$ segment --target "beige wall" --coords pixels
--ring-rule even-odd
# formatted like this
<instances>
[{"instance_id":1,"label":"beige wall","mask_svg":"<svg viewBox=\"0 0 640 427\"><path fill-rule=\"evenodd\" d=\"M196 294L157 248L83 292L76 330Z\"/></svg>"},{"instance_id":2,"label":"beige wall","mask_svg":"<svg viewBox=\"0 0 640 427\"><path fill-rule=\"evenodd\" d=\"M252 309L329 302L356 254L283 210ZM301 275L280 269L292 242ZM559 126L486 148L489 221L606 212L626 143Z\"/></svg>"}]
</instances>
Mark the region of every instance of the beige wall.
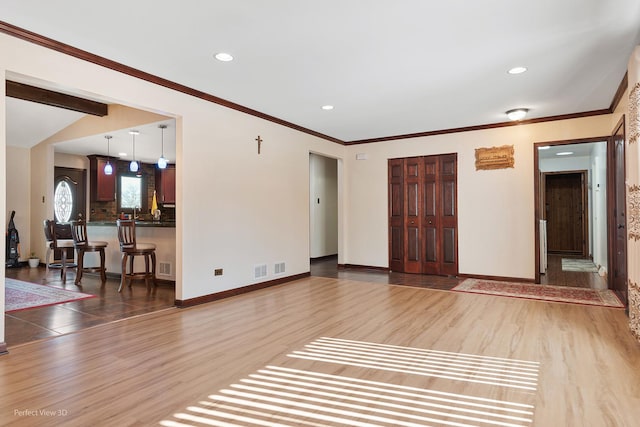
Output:
<instances>
[{"instance_id":1,"label":"beige wall","mask_svg":"<svg viewBox=\"0 0 640 427\"><path fill-rule=\"evenodd\" d=\"M176 274L178 299L189 299L275 278L272 264L285 261L287 275L309 272L309 153L313 152L340 159L345 151L342 146L174 91L36 46L6 35L0 35L0 72L7 78L20 78L45 87L69 89L76 93L176 118L177 146L177 183ZM54 157L50 146L31 149L32 184L31 189L31 241L35 244L34 235L51 209ZM268 276L261 279L254 279L254 265L268 264ZM0 114L0 151L5 154L4 114ZM263 138L262 154L258 155L255 139L258 134ZM224 268L224 276L213 277L213 268Z\"/></svg>"},{"instance_id":2,"label":"beige wall","mask_svg":"<svg viewBox=\"0 0 640 427\"><path fill-rule=\"evenodd\" d=\"M461 273L525 278L534 278L533 143L537 142L609 135L619 118L618 114L363 145L345 147L61 54L0 33L0 73L7 78L26 78L35 84L72 90L76 93L176 118L177 160L176 295L178 299L194 298L273 278L273 263L285 261L287 275L309 272L309 152L339 159L339 262L375 266L387 266L387 158L457 152L459 164L459 249ZM52 207L54 154L50 146L31 149L31 244L40 242L35 233ZM474 171L474 148L504 145L515 145L515 168L495 171ZM4 83L0 97L0 162L6 164ZM253 275L255 264L268 264L268 276L257 281ZM263 137L262 154L257 155L256 135ZM369 154L367 161L355 161L355 155L362 152ZM213 277L213 268L224 268L224 276ZM4 320L0 320L0 342L4 341ZM0 303L4 297L4 280L0 284ZM0 212L6 212L6 198L2 198ZM6 174L0 174L0 186L5 184Z\"/></svg>"},{"instance_id":3,"label":"beige wall","mask_svg":"<svg viewBox=\"0 0 640 427\"><path fill-rule=\"evenodd\" d=\"M525 125L369 144L348 147L345 163L347 190L346 258L348 263L386 267L388 263L387 198L387 159L449 153L458 153L458 190L459 272L465 274L496 276L529 279L535 278L535 257L533 144L537 142L574 139L609 135L613 128L611 115ZM515 152L515 168L483 171L475 171L475 148L514 144ZM355 161L356 153L368 153L368 161Z\"/></svg>"},{"instance_id":4,"label":"beige wall","mask_svg":"<svg viewBox=\"0 0 640 427\"><path fill-rule=\"evenodd\" d=\"M29 256L32 250L30 240L30 187L31 181L30 150L26 148L6 146L6 157L11 160L7 162L5 170L7 183L6 190L6 194L7 222L10 217L11 211L16 211L14 221L15 225L19 233L20 241L20 260L26 260Z\"/></svg>"}]
</instances>

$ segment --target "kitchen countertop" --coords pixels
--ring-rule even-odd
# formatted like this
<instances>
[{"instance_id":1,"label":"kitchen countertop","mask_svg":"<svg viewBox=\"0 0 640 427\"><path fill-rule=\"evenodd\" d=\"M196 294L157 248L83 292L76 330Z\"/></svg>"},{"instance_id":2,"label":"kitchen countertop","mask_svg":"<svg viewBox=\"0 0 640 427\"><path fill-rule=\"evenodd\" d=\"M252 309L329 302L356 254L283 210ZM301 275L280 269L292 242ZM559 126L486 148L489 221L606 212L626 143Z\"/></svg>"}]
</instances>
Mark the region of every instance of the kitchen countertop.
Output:
<instances>
[{"instance_id":1,"label":"kitchen countertop","mask_svg":"<svg viewBox=\"0 0 640 427\"><path fill-rule=\"evenodd\" d=\"M136 221L136 227L158 227L171 228L175 228L175 221ZM86 226L116 226L116 221L89 221Z\"/></svg>"}]
</instances>

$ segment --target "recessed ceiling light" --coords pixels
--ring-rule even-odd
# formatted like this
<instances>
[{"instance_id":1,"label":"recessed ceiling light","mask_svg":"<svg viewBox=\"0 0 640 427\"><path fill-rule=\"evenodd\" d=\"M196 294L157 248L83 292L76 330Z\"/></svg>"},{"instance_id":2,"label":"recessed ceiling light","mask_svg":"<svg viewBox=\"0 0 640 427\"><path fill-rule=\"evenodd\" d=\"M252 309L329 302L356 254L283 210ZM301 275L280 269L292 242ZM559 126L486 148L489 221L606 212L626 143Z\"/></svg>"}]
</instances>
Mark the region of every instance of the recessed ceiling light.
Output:
<instances>
[{"instance_id":1,"label":"recessed ceiling light","mask_svg":"<svg viewBox=\"0 0 640 427\"><path fill-rule=\"evenodd\" d=\"M529 110L525 108L521 108L517 109L513 109L506 112L506 114L510 120L515 121L523 119L525 117Z\"/></svg>"},{"instance_id":2,"label":"recessed ceiling light","mask_svg":"<svg viewBox=\"0 0 640 427\"><path fill-rule=\"evenodd\" d=\"M539 145L538 150L546 150L550 148L550 146L540 146Z\"/></svg>"},{"instance_id":3,"label":"recessed ceiling light","mask_svg":"<svg viewBox=\"0 0 640 427\"><path fill-rule=\"evenodd\" d=\"M325 105L321 107L324 110L330 110L334 109L334 106L332 105Z\"/></svg>"},{"instance_id":4,"label":"recessed ceiling light","mask_svg":"<svg viewBox=\"0 0 640 427\"><path fill-rule=\"evenodd\" d=\"M555 154L558 156L566 156L571 155L574 153L572 152L569 151L565 152L559 152Z\"/></svg>"},{"instance_id":5,"label":"recessed ceiling light","mask_svg":"<svg viewBox=\"0 0 640 427\"><path fill-rule=\"evenodd\" d=\"M516 66L518 67L514 67L509 70L508 69L508 73L514 75L521 74L527 71L527 67L521 66Z\"/></svg>"},{"instance_id":6,"label":"recessed ceiling light","mask_svg":"<svg viewBox=\"0 0 640 427\"><path fill-rule=\"evenodd\" d=\"M118 155L122 157L126 156L128 154L125 152L119 152Z\"/></svg>"},{"instance_id":7,"label":"recessed ceiling light","mask_svg":"<svg viewBox=\"0 0 640 427\"><path fill-rule=\"evenodd\" d=\"M228 62L233 60L233 56L229 54L224 52L220 52L220 53L215 54L215 58L220 61L224 62Z\"/></svg>"}]
</instances>

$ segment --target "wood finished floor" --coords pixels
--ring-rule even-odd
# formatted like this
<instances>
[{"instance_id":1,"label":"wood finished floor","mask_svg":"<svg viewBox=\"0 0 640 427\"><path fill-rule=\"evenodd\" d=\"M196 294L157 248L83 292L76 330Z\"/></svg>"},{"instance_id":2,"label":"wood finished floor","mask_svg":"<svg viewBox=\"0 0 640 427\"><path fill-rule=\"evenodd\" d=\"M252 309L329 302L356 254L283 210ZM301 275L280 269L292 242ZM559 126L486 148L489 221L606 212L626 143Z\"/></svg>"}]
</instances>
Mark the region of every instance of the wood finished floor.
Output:
<instances>
[{"instance_id":1,"label":"wood finished floor","mask_svg":"<svg viewBox=\"0 0 640 427\"><path fill-rule=\"evenodd\" d=\"M174 288L162 284L152 294L147 293L143 283L139 282L134 283L133 288L117 294L118 280L111 277L103 287L98 276L85 274L80 287L73 285L74 276L71 272L66 285L62 285L57 271L53 271L45 278L45 268L30 269L26 267L17 269L6 269L6 276L34 283L44 283L48 285L93 294L96 298L5 314L5 341L10 348L14 346L41 339L55 336L129 317L165 309L173 306L175 298ZM396 284L433 289L450 290L461 282L459 278L397 273L371 269L337 269L337 256L311 261L311 275L316 276L337 278L383 284ZM606 287L606 282L596 273L563 272L561 266L561 256L549 255L549 271L542 278L542 283L566 286L599 288Z\"/></svg>"},{"instance_id":2,"label":"wood finished floor","mask_svg":"<svg viewBox=\"0 0 640 427\"><path fill-rule=\"evenodd\" d=\"M624 310L457 293L406 286L385 285L334 278L313 277L186 309L172 309L98 326L59 337L18 346L0 358L0 425L15 426L258 426L397 426L452 425L573 426L636 426L640 411L640 345L630 334Z\"/></svg>"},{"instance_id":3,"label":"wood finished floor","mask_svg":"<svg viewBox=\"0 0 640 427\"><path fill-rule=\"evenodd\" d=\"M13 312L5 314L5 341L10 350L14 346L41 339L51 337L126 318L173 307L175 300L175 290L173 286L162 284L148 293L143 281L134 281L131 288L126 288L118 294L119 279L109 278L103 286L98 275L84 274L80 286L74 285L75 273L69 273L65 285L59 279L59 270L50 270L48 276L44 267L33 268L25 267L6 269L5 276L16 279L96 295L96 298Z\"/></svg>"}]
</instances>

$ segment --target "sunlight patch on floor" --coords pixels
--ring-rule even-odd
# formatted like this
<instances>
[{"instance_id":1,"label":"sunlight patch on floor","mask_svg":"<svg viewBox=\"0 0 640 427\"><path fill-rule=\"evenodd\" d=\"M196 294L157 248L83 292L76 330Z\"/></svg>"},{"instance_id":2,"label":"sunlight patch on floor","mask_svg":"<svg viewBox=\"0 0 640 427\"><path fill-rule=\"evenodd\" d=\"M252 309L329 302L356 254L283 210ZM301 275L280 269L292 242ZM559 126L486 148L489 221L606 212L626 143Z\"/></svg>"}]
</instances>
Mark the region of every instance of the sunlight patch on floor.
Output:
<instances>
[{"instance_id":1,"label":"sunlight patch on floor","mask_svg":"<svg viewBox=\"0 0 640 427\"><path fill-rule=\"evenodd\" d=\"M532 425L534 406L529 404L449 392L327 373L269 365L241 380L174 415L172 420L164 420L160 424L166 427L180 427L202 425L223 427L240 426L261 426L270 427L293 426L324 427L347 425L364 427L377 426L421 427L435 424L454 427L485 426L521 427ZM321 338L305 346L304 351L293 351L288 357L401 373L405 375L433 376L441 379L479 383L494 386L525 389L527 394L537 388L538 363L533 362L420 349L330 338Z\"/></svg>"}]
</instances>

